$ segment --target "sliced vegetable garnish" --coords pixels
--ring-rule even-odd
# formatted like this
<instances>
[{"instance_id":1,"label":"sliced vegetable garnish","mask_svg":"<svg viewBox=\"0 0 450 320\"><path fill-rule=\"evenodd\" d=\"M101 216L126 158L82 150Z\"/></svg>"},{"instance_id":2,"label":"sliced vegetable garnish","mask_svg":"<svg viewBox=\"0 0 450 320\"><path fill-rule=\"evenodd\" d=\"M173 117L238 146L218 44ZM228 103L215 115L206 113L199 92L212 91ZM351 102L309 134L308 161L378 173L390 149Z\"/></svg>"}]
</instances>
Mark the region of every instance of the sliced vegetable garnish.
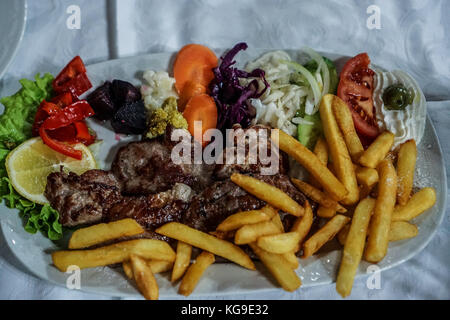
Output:
<instances>
[{"instance_id":1,"label":"sliced vegetable garnish","mask_svg":"<svg viewBox=\"0 0 450 320\"><path fill-rule=\"evenodd\" d=\"M315 113L318 109L318 108L322 94L319 86L316 79L315 78L305 67L298 63L292 61L288 61L284 60L280 62L287 64L290 67L304 76L308 82L311 87L314 97L314 110L311 112L307 112L310 110L306 110L306 114L311 114Z\"/></svg>"},{"instance_id":2,"label":"sliced vegetable garnish","mask_svg":"<svg viewBox=\"0 0 450 320\"><path fill-rule=\"evenodd\" d=\"M186 83L191 82L200 84L206 88L214 77L212 70L217 66L218 60L215 54L208 47L197 44L189 44L182 48L178 53L173 67L174 75L176 81L175 86L180 96L185 96L188 94L184 90Z\"/></svg>"},{"instance_id":3,"label":"sliced vegetable garnish","mask_svg":"<svg viewBox=\"0 0 450 320\"><path fill-rule=\"evenodd\" d=\"M201 94L191 98L187 104L185 109L183 115L186 119L188 123L188 129L192 136L197 139L201 138L195 136L195 129L194 131L196 121L201 121L201 131L202 137L206 130L216 128L217 124L218 114L216 105L213 98L206 94ZM203 141L203 146L207 145L207 141Z\"/></svg>"},{"instance_id":4,"label":"sliced vegetable garnish","mask_svg":"<svg viewBox=\"0 0 450 320\"><path fill-rule=\"evenodd\" d=\"M51 138L47 133L47 132L43 126L41 126L39 130L39 132L40 136L45 144L52 149L60 153L78 160L82 160L82 152L79 150L77 150L70 146L64 143Z\"/></svg>"},{"instance_id":5,"label":"sliced vegetable garnish","mask_svg":"<svg viewBox=\"0 0 450 320\"><path fill-rule=\"evenodd\" d=\"M12 186L8 178L5 166L5 159L12 149L32 136L32 126L38 106L42 101L50 98L52 91L51 85L53 78L49 73L42 77L38 74L33 81L25 79L21 80L22 88L16 93L9 97L5 97L0 100L6 109L0 117L0 202L4 199L7 207L18 209L24 221L24 227L27 232L34 233L41 231L51 240L57 240L61 238L62 234L62 227L59 221L59 214L48 205L42 206L24 198L17 193Z\"/></svg>"},{"instance_id":6,"label":"sliced vegetable garnish","mask_svg":"<svg viewBox=\"0 0 450 320\"><path fill-rule=\"evenodd\" d=\"M323 58L323 57L313 50L311 48L305 47L304 50L318 65L318 68L316 72L317 72L322 75L323 81L322 96L328 93L329 93L330 83L330 74L326 64Z\"/></svg>"},{"instance_id":7,"label":"sliced vegetable garnish","mask_svg":"<svg viewBox=\"0 0 450 320\"><path fill-rule=\"evenodd\" d=\"M240 124L244 127L248 127L256 115L256 111L249 101L249 99L256 99L262 96L269 86L265 78L265 74L262 69L258 69L248 72L232 67L235 63L234 58L239 51L247 49L247 43L239 43L226 54L222 57L219 67L214 69L215 78L210 85L211 93L216 103L218 111L218 129L223 129L230 128L235 124ZM240 79L247 79L250 78L250 82L246 85L240 84ZM264 83L264 88L260 89L260 81Z\"/></svg>"},{"instance_id":8,"label":"sliced vegetable garnish","mask_svg":"<svg viewBox=\"0 0 450 320\"><path fill-rule=\"evenodd\" d=\"M374 78L374 73L369 67L370 63L370 59L367 53L362 53L347 61L341 73L338 89L338 96L346 102L352 113L355 128L362 141L372 142L379 134L379 130L375 114L375 110L373 102Z\"/></svg>"},{"instance_id":9,"label":"sliced vegetable garnish","mask_svg":"<svg viewBox=\"0 0 450 320\"><path fill-rule=\"evenodd\" d=\"M53 81L53 88L55 92L59 94L61 93L70 92L78 97L88 90L93 87L86 74L86 69L82 59L77 55L60 73Z\"/></svg>"}]
</instances>

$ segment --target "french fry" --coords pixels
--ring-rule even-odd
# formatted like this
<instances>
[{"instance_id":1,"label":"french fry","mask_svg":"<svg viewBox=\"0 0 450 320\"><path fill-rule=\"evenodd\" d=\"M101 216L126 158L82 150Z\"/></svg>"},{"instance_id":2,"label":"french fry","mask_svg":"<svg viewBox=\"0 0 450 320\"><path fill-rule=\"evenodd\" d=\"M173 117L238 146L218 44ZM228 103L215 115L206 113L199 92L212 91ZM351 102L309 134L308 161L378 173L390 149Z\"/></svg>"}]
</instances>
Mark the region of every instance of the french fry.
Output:
<instances>
[{"instance_id":1,"label":"french fry","mask_svg":"<svg viewBox=\"0 0 450 320\"><path fill-rule=\"evenodd\" d=\"M97 267L101 266L105 266L122 262L128 260L131 254L139 255L144 259L153 259L170 261L174 262L176 255L170 246L165 241L149 239L141 239L122 242L99 248L90 250L57 251L52 253L52 257L53 263L60 271L65 272L69 266L74 265L78 266L80 269Z\"/></svg>"},{"instance_id":2,"label":"french fry","mask_svg":"<svg viewBox=\"0 0 450 320\"><path fill-rule=\"evenodd\" d=\"M261 261L281 286L285 290L290 292L294 291L301 286L301 280L292 268L290 264L284 259L283 255L280 255L267 252L261 249L255 244L251 242L250 246L251 248L259 258Z\"/></svg>"},{"instance_id":3,"label":"french fry","mask_svg":"<svg viewBox=\"0 0 450 320\"><path fill-rule=\"evenodd\" d=\"M345 142L340 131L332 110L332 104L338 104L344 108L348 108L344 102L339 98L331 94L327 94L322 99L319 109L325 137L327 142L330 154L337 177L339 180L345 187L348 192L347 196L341 200L341 203L347 205L351 205L355 203L359 200L359 190L353 165Z\"/></svg>"},{"instance_id":4,"label":"french fry","mask_svg":"<svg viewBox=\"0 0 450 320\"><path fill-rule=\"evenodd\" d=\"M322 205L320 205L317 211L317 216L323 218L331 218L335 216L336 216L336 209L334 208L329 208L325 207Z\"/></svg>"},{"instance_id":5,"label":"french fry","mask_svg":"<svg viewBox=\"0 0 450 320\"><path fill-rule=\"evenodd\" d=\"M249 193L262 200L274 207L282 210L295 216L303 216L303 208L295 201L291 197L281 190L271 185L252 177L243 175L238 173L233 173L230 179L236 184L245 190Z\"/></svg>"},{"instance_id":6,"label":"french fry","mask_svg":"<svg viewBox=\"0 0 450 320\"><path fill-rule=\"evenodd\" d=\"M260 209L262 211L272 218L276 215L278 214L278 210L273 207L269 205L268 205L264 206L264 207Z\"/></svg>"},{"instance_id":7,"label":"french fry","mask_svg":"<svg viewBox=\"0 0 450 320\"><path fill-rule=\"evenodd\" d=\"M326 140L323 137L319 137L319 138L317 141L313 151L316 156L321 163L326 166L328 162L328 156L329 158L328 152L328 148Z\"/></svg>"},{"instance_id":8,"label":"french fry","mask_svg":"<svg viewBox=\"0 0 450 320\"><path fill-rule=\"evenodd\" d=\"M122 267L124 272L128 279L132 280L133 278L133 272L131 264L129 260L127 261L123 261L122 263Z\"/></svg>"},{"instance_id":9,"label":"french fry","mask_svg":"<svg viewBox=\"0 0 450 320\"><path fill-rule=\"evenodd\" d=\"M248 244L257 240L261 236L278 234L282 232L276 224L271 221L266 221L268 222L263 222L255 224L250 225L246 225L242 227L236 232L234 242L238 245Z\"/></svg>"},{"instance_id":10,"label":"french fry","mask_svg":"<svg viewBox=\"0 0 450 320\"><path fill-rule=\"evenodd\" d=\"M329 221L320 229L313 235L307 240L305 242L303 246L303 258L307 258L311 256L320 249L323 245L334 237L351 219L347 217L342 215L337 215Z\"/></svg>"},{"instance_id":11,"label":"french fry","mask_svg":"<svg viewBox=\"0 0 450 320\"><path fill-rule=\"evenodd\" d=\"M375 169L358 166L357 165L355 170L358 183L370 189L377 183L378 183L379 179L378 171Z\"/></svg>"},{"instance_id":12,"label":"french fry","mask_svg":"<svg viewBox=\"0 0 450 320\"><path fill-rule=\"evenodd\" d=\"M363 167L359 166L354 166L357 168L355 169L357 181L362 187L361 193L360 195L361 199L367 197L370 193L373 187L378 183L379 177L378 173L376 169Z\"/></svg>"},{"instance_id":13,"label":"french fry","mask_svg":"<svg viewBox=\"0 0 450 320\"><path fill-rule=\"evenodd\" d=\"M408 201L410 197L413 185L414 174L416 162L417 154L417 149L416 144L414 140L409 140L401 145L399 149L397 163L398 188L397 189L397 201L399 205L405 205Z\"/></svg>"},{"instance_id":14,"label":"french fry","mask_svg":"<svg viewBox=\"0 0 450 320\"><path fill-rule=\"evenodd\" d=\"M364 151L363 146L356 132L351 112L346 103L338 97L333 97L332 110L342 134L347 147L351 158L354 162L358 162L359 158Z\"/></svg>"},{"instance_id":15,"label":"french fry","mask_svg":"<svg viewBox=\"0 0 450 320\"><path fill-rule=\"evenodd\" d=\"M294 252L290 252L282 254L283 259L284 258L291 268L291 269L296 270L299 266L299 262L297 257Z\"/></svg>"},{"instance_id":16,"label":"french fry","mask_svg":"<svg viewBox=\"0 0 450 320\"><path fill-rule=\"evenodd\" d=\"M413 195L407 203L407 204L403 206L399 205L396 206L392 215L392 221L409 221L413 219L423 213L434 205L436 201L436 193L434 188L427 187L422 189Z\"/></svg>"},{"instance_id":17,"label":"french fry","mask_svg":"<svg viewBox=\"0 0 450 320\"><path fill-rule=\"evenodd\" d=\"M278 213L272 217L271 221L278 229L282 234L284 231L284 226L281 220L281 218L279 214Z\"/></svg>"},{"instance_id":18,"label":"french fry","mask_svg":"<svg viewBox=\"0 0 450 320\"><path fill-rule=\"evenodd\" d=\"M147 264L150 268L153 274L156 274L166 272L172 270L174 263L175 262L160 260L156 260L152 259L152 260L147 261Z\"/></svg>"},{"instance_id":19,"label":"french fry","mask_svg":"<svg viewBox=\"0 0 450 320\"><path fill-rule=\"evenodd\" d=\"M337 238L339 242L341 245L345 245L346 239L348 235L348 233L350 229L350 224L347 224L341 229L337 235Z\"/></svg>"},{"instance_id":20,"label":"french fry","mask_svg":"<svg viewBox=\"0 0 450 320\"><path fill-rule=\"evenodd\" d=\"M219 239L213 236L180 223L176 222L171 222L162 226L156 230L156 233L184 242L193 246L212 253L219 256L236 263L250 270L255 270L254 264L250 258L242 249L230 242ZM174 255L174 261L175 259L175 253Z\"/></svg>"},{"instance_id":21,"label":"french fry","mask_svg":"<svg viewBox=\"0 0 450 320\"><path fill-rule=\"evenodd\" d=\"M296 219L293 225L290 230L292 232L296 232L300 235L299 240L297 246L294 251L297 252L299 251L302 244L304 240L308 234L311 228L314 219L312 209L308 201L306 201L304 207L305 205L305 212L304 216Z\"/></svg>"},{"instance_id":22,"label":"french fry","mask_svg":"<svg viewBox=\"0 0 450 320\"><path fill-rule=\"evenodd\" d=\"M328 147L326 141L323 137L319 137L314 148L313 152L324 166L327 166L328 162L328 156L329 158L328 151ZM309 175L309 181L311 185L319 189L321 188L321 185L315 180L313 176Z\"/></svg>"},{"instance_id":23,"label":"french fry","mask_svg":"<svg viewBox=\"0 0 450 320\"><path fill-rule=\"evenodd\" d=\"M173 262L161 260L148 260L150 261L146 261L148 266L149 266L153 274L156 274L164 272L171 270L173 266ZM133 273L131 264L129 260L123 262L122 265L124 272L129 279L133 279Z\"/></svg>"},{"instance_id":24,"label":"french fry","mask_svg":"<svg viewBox=\"0 0 450 320\"><path fill-rule=\"evenodd\" d=\"M291 180L296 187L305 194L309 198L327 208L332 208L341 213L345 213L347 210L343 207L336 201L332 199L324 193L311 185L307 183L295 178L291 178Z\"/></svg>"},{"instance_id":25,"label":"french fry","mask_svg":"<svg viewBox=\"0 0 450 320\"><path fill-rule=\"evenodd\" d=\"M140 257L136 255L132 254L130 257L130 263L132 268L133 276L135 280L140 291L147 300L158 300L159 296L159 289L155 278L150 268L147 264L145 260Z\"/></svg>"},{"instance_id":26,"label":"french fry","mask_svg":"<svg viewBox=\"0 0 450 320\"><path fill-rule=\"evenodd\" d=\"M273 217L261 210L252 210L250 211L246 211L237 213L227 217L216 229L218 231L230 231L238 229L243 226L249 224L253 224L270 220Z\"/></svg>"},{"instance_id":27,"label":"french fry","mask_svg":"<svg viewBox=\"0 0 450 320\"><path fill-rule=\"evenodd\" d=\"M213 254L203 251L196 259L194 263L189 267L181 282L178 293L188 297L193 291L197 285L203 274L209 266L215 262L215 258Z\"/></svg>"},{"instance_id":28,"label":"french fry","mask_svg":"<svg viewBox=\"0 0 450 320\"><path fill-rule=\"evenodd\" d=\"M230 231L210 231L209 234L214 236L215 237L223 240L227 240L234 239L236 231L237 230L234 230Z\"/></svg>"},{"instance_id":29,"label":"french fry","mask_svg":"<svg viewBox=\"0 0 450 320\"><path fill-rule=\"evenodd\" d=\"M370 145L368 149L366 149L359 159L359 163L363 166L370 168L376 168L381 161L386 157L394 142L394 134L390 132L386 131L378 136L374 142Z\"/></svg>"},{"instance_id":30,"label":"french fry","mask_svg":"<svg viewBox=\"0 0 450 320\"><path fill-rule=\"evenodd\" d=\"M274 129L272 132L272 140L276 145L278 142L279 149L285 152L292 157L304 167L324 189L329 194L336 200L339 201L346 197L348 193L345 187L318 158L316 155L291 136L280 130Z\"/></svg>"},{"instance_id":31,"label":"french fry","mask_svg":"<svg viewBox=\"0 0 450 320\"><path fill-rule=\"evenodd\" d=\"M389 241L397 241L412 238L418 235L418 227L408 222L402 221L395 221L391 223L389 234Z\"/></svg>"},{"instance_id":32,"label":"french fry","mask_svg":"<svg viewBox=\"0 0 450 320\"><path fill-rule=\"evenodd\" d=\"M357 269L362 257L366 240L366 236L371 216L375 206L375 199L367 198L360 201L354 212L353 216L342 254L342 257L336 283L336 289L341 296L344 297L350 295Z\"/></svg>"},{"instance_id":33,"label":"french fry","mask_svg":"<svg viewBox=\"0 0 450 320\"><path fill-rule=\"evenodd\" d=\"M257 240L257 245L262 249L268 252L274 253L281 254L292 252L297 248L300 238L300 234L296 232L286 232L288 233L283 233L275 235L265 236L259 237Z\"/></svg>"},{"instance_id":34,"label":"french fry","mask_svg":"<svg viewBox=\"0 0 450 320\"><path fill-rule=\"evenodd\" d=\"M171 278L171 282L175 282L182 277L185 272L189 266L191 260L192 246L181 241L178 241L177 245L177 249L175 262L173 266Z\"/></svg>"},{"instance_id":35,"label":"french fry","mask_svg":"<svg viewBox=\"0 0 450 320\"><path fill-rule=\"evenodd\" d=\"M412 238L418 235L418 230L417 226L405 221L393 221L390 226L389 233L389 242L397 241ZM341 244L344 245L348 234L349 229L347 224L338 234L338 239ZM366 234L369 235L369 230Z\"/></svg>"},{"instance_id":36,"label":"french fry","mask_svg":"<svg viewBox=\"0 0 450 320\"><path fill-rule=\"evenodd\" d=\"M383 259L387 252L389 240L389 231L396 200L397 178L395 168L390 160L382 160L378 167L379 174L378 193L375 206L374 213L371 220L369 235L365 252L365 260L372 263L377 263Z\"/></svg>"},{"instance_id":37,"label":"french fry","mask_svg":"<svg viewBox=\"0 0 450 320\"><path fill-rule=\"evenodd\" d=\"M125 219L107 223L103 223L84 228L79 229L73 232L68 245L69 249L80 249L85 248L106 242L107 241L123 237L136 235L144 232L144 229L133 219Z\"/></svg>"}]
</instances>

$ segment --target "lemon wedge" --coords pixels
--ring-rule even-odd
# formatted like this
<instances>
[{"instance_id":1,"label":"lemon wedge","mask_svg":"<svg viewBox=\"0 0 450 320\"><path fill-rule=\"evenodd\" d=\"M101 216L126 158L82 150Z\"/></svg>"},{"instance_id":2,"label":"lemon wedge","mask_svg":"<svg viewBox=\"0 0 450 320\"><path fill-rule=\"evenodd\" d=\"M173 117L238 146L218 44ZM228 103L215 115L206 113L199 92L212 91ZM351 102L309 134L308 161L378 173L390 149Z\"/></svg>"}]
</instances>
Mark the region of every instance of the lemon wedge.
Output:
<instances>
[{"instance_id":1,"label":"lemon wedge","mask_svg":"<svg viewBox=\"0 0 450 320\"><path fill-rule=\"evenodd\" d=\"M40 137L36 137L26 141L10 152L6 159L6 167L10 182L16 191L28 200L41 204L49 203L44 194L47 181L47 177L50 173L60 171L62 165L65 171L71 171L79 175L89 170L97 168L94 157L90 150L83 144L77 144L72 147L82 151L82 160L78 160L64 155L52 149L45 145Z\"/></svg>"}]
</instances>

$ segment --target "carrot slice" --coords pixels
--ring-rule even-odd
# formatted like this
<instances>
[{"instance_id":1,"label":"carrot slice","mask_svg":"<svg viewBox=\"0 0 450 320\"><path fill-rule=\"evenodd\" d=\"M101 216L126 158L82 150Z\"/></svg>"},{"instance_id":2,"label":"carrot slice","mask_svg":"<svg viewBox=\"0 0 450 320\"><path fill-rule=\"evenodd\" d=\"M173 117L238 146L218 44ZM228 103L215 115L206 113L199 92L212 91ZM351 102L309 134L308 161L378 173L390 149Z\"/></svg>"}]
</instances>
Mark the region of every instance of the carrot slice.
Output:
<instances>
[{"instance_id":1,"label":"carrot slice","mask_svg":"<svg viewBox=\"0 0 450 320\"><path fill-rule=\"evenodd\" d=\"M206 94L201 94L193 97L189 100L183 113L183 115L186 119L188 124L188 129L192 136L194 136L200 143L201 137L195 137L194 127L195 121L201 121L201 132L203 137L204 133L209 129L216 128L217 124L218 115L217 108L215 102L213 98ZM203 147L207 145L206 141L202 142Z\"/></svg>"},{"instance_id":2,"label":"carrot slice","mask_svg":"<svg viewBox=\"0 0 450 320\"><path fill-rule=\"evenodd\" d=\"M190 44L183 47L178 53L174 65L174 76L176 81L175 86L179 94L181 94L186 83L190 81L201 84L206 88L214 77L213 68L217 67L218 63L218 59L212 50L205 46L197 44Z\"/></svg>"},{"instance_id":3,"label":"carrot slice","mask_svg":"<svg viewBox=\"0 0 450 320\"><path fill-rule=\"evenodd\" d=\"M180 97L178 101L178 108L180 112L183 112L187 103L192 97L197 95L206 93L207 91L206 87L200 83L191 81L187 81L189 82L186 82L180 95Z\"/></svg>"}]
</instances>

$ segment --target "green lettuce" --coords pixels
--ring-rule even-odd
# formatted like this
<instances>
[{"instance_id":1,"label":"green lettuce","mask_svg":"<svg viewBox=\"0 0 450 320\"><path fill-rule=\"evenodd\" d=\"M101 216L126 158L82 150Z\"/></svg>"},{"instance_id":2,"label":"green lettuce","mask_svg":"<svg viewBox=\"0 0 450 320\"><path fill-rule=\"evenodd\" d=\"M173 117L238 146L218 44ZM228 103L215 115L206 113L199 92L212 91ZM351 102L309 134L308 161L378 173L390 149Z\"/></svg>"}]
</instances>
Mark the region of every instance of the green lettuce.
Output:
<instances>
[{"instance_id":1,"label":"green lettuce","mask_svg":"<svg viewBox=\"0 0 450 320\"><path fill-rule=\"evenodd\" d=\"M53 76L50 74L46 74L42 77L38 74L33 81L25 79L20 80L22 87L18 92L11 96L0 99L0 103L4 105L4 111L0 118L0 201L5 200L6 207L18 209L24 221L24 227L26 231L33 234L39 231L43 232L50 240L59 240L62 236L62 227L59 221L59 213L48 205L42 205L29 201L18 194L11 185L8 177L5 165L5 161L10 151L23 142L32 137L32 126L37 109L42 100L50 98L52 93L52 86Z\"/></svg>"}]
</instances>

